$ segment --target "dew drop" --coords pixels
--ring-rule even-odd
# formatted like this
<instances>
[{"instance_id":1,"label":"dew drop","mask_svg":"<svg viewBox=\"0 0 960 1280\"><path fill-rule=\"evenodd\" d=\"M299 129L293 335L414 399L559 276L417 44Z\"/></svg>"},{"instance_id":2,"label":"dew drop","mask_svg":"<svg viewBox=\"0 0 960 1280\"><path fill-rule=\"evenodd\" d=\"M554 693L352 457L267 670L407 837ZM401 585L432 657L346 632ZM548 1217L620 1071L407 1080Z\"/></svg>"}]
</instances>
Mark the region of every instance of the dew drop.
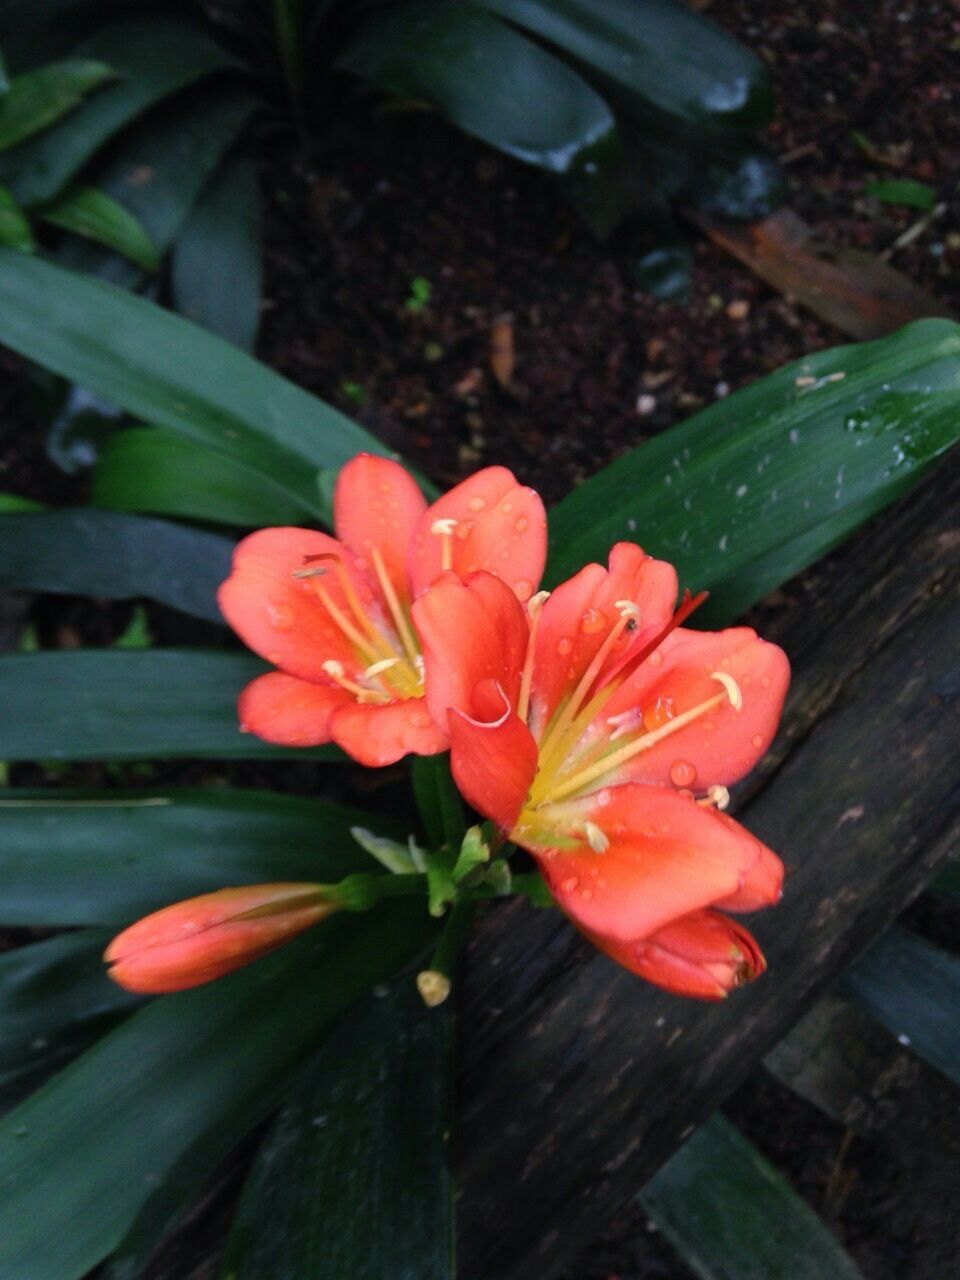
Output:
<instances>
[{"instance_id":1,"label":"dew drop","mask_svg":"<svg viewBox=\"0 0 960 1280\"><path fill-rule=\"evenodd\" d=\"M514 521L514 531L521 535L527 528L529 524L527 516L521 515Z\"/></svg>"},{"instance_id":2,"label":"dew drop","mask_svg":"<svg viewBox=\"0 0 960 1280\"><path fill-rule=\"evenodd\" d=\"M769 677L763 676L761 679L761 687L765 689L769 688L771 683Z\"/></svg>"},{"instance_id":3,"label":"dew drop","mask_svg":"<svg viewBox=\"0 0 960 1280\"><path fill-rule=\"evenodd\" d=\"M755 734L752 738L752 744L754 747L759 749L763 744L763 739L761 735Z\"/></svg>"},{"instance_id":4,"label":"dew drop","mask_svg":"<svg viewBox=\"0 0 960 1280\"><path fill-rule=\"evenodd\" d=\"M572 641L568 638L564 637L557 642L556 650L559 655L564 656L568 655L572 649Z\"/></svg>"},{"instance_id":5,"label":"dew drop","mask_svg":"<svg viewBox=\"0 0 960 1280\"><path fill-rule=\"evenodd\" d=\"M294 614L292 609L288 606L280 604L268 604L266 611L269 624L276 630L283 631L290 630L294 624Z\"/></svg>"},{"instance_id":6,"label":"dew drop","mask_svg":"<svg viewBox=\"0 0 960 1280\"><path fill-rule=\"evenodd\" d=\"M474 526L474 521L460 521L456 527L455 536L462 541L466 540L470 535Z\"/></svg>"},{"instance_id":7,"label":"dew drop","mask_svg":"<svg viewBox=\"0 0 960 1280\"><path fill-rule=\"evenodd\" d=\"M670 697L658 696L653 704L644 709L642 715L644 727L648 732L652 732L675 718L676 714L674 699Z\"/></svg>"},{"instance_id":8,"label":"dew drop","mask_svg":"<svg viewBox=\"0 0 960 1280\"><path fill-rule=\"evenodd\" d=\"M649 657L647 661L650 666L655 668L661 666L663 662L663 658L662 654L658 652L654 652Z\"/></svg>"},{"instance_id":9,"label":"dew drop","mask_svg":"<svg viewBox=\"0 0 960 1280\"><path fill-rule=\"evenodd\" d=\"M565 893L573 893L578 887L580 882L578 878L574 876L561 880L560 887L561 891Z\"/></svg>"},{"instance_id":10,"label":"dew drop","mask_svg":"<svg viewBox=\"0 0 960 1280\"><path fill-rule=\"evenodd\" d=\"M381 481L379 485L380 492L387 494L391 492L391 484L386 481Z\"/></svg>"},{"instance_id":11,"label":"dew drop","mask_svg":"<svg viewBox=\"0 0 960 1280\"><path fill-rule=\"evenodd\" d=\"M587 888L582 891L580 895L583 900L587 901L592 900L594 895L591 889Z\"/></svg>"},{"instance_id":12,"label":"dew drop","mask_svg":"<svg viewBox=\"0 0 960 1280\"><path fill-rule=\"evenodd\" d=\"M693 785L697 775L696 768L690 761L678 760L672 763L669 770L670 778L674 785L678 787L689 787Z\"/></svg>"},{"instance_id":13,"label":"dew drop","mask_svg":"<svg viewBox=\"0 0 960 1280\"><path fill-rule=\"evenodd\" d=\"M605 807L609 805L611 798L611 793L608 788L604 788L596 794L596 804L600 807Z\"/></svg>"},{"instance_id":14,"label":"dew drop","mask_svg":"<svg viewBox=\"0 0 960 1280\"><path fill-rule=\"evenodd\" d=\"M513 510L513 505L511 501L506 501L501 504L501 509L505 514L509 514Z\"/></svg>"},{"instance_id":15,"label":"dew drop","mask_svg":"<svg viewBox=\"0 0 960 1280\"><path fill-rule=\"evenodd\" d=\"M603 611L594 608L590 608L582 614L581 625L581 630L587 634L595 634L603 630L607 624L607 619Z\"/></svg>"},{"instance_id":16,"label":"dew drop","mask_svg":"<svg viewBox=\"0 0 960 1280\"><path fill-rule=\"evenodd\" d=\"M532 594L532 583L528 580L522 578L515 581L513 585L515 594L521 602L526 602Z\"/></svg>"},{"instance_id":17,"label":"dew drop","mask_svg":"<svg viewBox=\"0 0 960 1280\"><path fill-rule=\"evenodd\" d=\"M474 512L478 512L484 509L486 505L486 499L478 495L470 499L467 506Z\"/></svg>"},{"instance_id":18,"label":"dew drop","mask_svg":"<svg viewBox=\"0 0 960 1280\"><path fill-rule=\"evenodd\" d=\"M430 725L430 716L421 711L413 713L410 717L410 724L416 728L424 728Z\"/></svg>"}]
</instances>

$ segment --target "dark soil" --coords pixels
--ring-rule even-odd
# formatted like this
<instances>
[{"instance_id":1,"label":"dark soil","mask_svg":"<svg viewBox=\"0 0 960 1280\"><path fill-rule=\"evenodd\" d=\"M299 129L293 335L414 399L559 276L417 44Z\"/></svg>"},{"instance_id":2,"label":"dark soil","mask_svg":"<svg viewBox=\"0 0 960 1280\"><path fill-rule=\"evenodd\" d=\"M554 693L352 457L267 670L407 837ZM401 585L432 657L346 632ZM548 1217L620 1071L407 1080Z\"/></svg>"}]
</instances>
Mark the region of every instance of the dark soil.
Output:
<instances>
[{"instance_id":1,"label":"dark soil","mask_svg":"<svg viewBox=\"0 0 960 1280\"><path fill-rule=\"evenodd\" d=\"M788 361L847 339L766 287L710 243L696 243L696 270L689 304L660 302L631 285L625 265L606 254L582 228L544 175L506 160L426 116L385 116L337 123L308 165L293 150L273 160L267 174L267 291L259 355L292 380L344 408L441 484L453 483L481 464L504 463L553 502L618 454L708 403ZM761 0L703 0L697 5L760 52L774 71L782 106L769 138L792 179L791 205L836 242L884 253L919 284L960 312L960 12L945 0L826 0L793 8ZM889 1203L910 1191L899 1185L896 1162L877 1161L870 1145L858 1139L843 1154L846 1167L861 1170L857 1193L839 1203L830 1191L845 1131L758 1073L732 1099L729 1110L755 1142L831 1222L872 1280L931 1280L910 1270L910 1241L889 1228ZM51 503L83 498L83 477L65 477L46 460L31 389L9 373L17 364L0 353L0 487ZM681 1280L689 1274L637 1210L616 1219L567 1280ZM45 602L36 618L46 644L104 643L123 628L128 610L101 609ZM867 180L910 177L936 187L939 212L928 223L916 210L880 204L863 194ZM264 766L176 765L177 781L229 773L232 780L307 789L316 782L284 766L282 779ZM943 942L957 918L922 908L913 920ZM166 642L185 639L168 617L156 615L157 634Z\"/></svg>"}]
</instances>

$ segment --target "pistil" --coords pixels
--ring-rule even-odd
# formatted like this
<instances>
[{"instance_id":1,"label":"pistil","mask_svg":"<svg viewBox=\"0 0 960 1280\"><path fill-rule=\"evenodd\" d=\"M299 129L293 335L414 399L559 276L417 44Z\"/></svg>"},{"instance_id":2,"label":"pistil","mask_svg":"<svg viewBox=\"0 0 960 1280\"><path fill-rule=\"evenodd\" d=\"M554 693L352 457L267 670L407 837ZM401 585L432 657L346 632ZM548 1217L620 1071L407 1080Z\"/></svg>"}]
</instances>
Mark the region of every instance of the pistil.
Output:
<instances>
[{"instance_id":1,"label":"pistil","mask_svg":"<svg viewBox=\"0 0 960 1280\"><path fill-rule=\"evenodd\" d=\"M392 700L389 694L381 690L365 687L346 677L343 666L338 660L327 660L322 665L322 670L342 688L355 696L358 702L384 704Z\"/></svg>"}]
</instances>

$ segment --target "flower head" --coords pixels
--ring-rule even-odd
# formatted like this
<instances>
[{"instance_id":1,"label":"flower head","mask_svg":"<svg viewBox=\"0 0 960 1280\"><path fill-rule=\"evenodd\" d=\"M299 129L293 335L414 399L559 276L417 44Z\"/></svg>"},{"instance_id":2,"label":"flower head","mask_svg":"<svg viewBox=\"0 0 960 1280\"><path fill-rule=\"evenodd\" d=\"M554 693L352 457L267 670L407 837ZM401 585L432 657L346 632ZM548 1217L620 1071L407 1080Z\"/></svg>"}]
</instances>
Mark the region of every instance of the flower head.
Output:
<instances>
[{"instance_id":1,"label":"flower head","mask_svg":"<svg viewBox=\"0 0 960 1280\"><path fill-rule=\"evenodd\" d=\"M333 741L361 763L372 766L390 764L408 753L431 754L446 749L446 727L433 722L426 708L420 642L410 616L412 602L444 570L464 574L483 569L501 577L517 601L528 601L539 583L545 559L546 523L542 502L533 490L519 486L511 472L499 466L482 470L428 506L413 478L397 462L361 453L340 470L334 496L335 537L301 528L267 528L242 540L235 551L232 573L219 590L218 601L225 618L247 645L279 669L254 680L240 695L240 725L270 742L305 747Z\"/></svg>"},{"instance_id":2,"label":"flower head","mask_svg":"<svg viewBox=\"0 0 960 1280\"><path fill-rule=\"evenodd\" d=\"M174 992L206 983L260 958L331 914L338 906L322 885L282 883L224 889L176 903L142 918L114 938L104 954L110 978L128 990L146 994Z\"/></svg>"},{"instance_id":3,"label":"flower head","mask_svg":"<svg viewBox=\"0 0 960 1280\"><path fill-rule=\"evenodd\" d=\"M533 855L557 902L584 931L607 941L619 956L689 915L716 906L748 911L778 900L783 870L775 855L725 814L728 785L747 774L769 745L778 723L790 673L784 653L745 627L704 634L680 626L698 601L685 600L676 612L677 581L673 568L626 543L613 547L608 568L591 564L551 593L522 605L491 575L443 576L414 605L413 616L424 644L428 704L436 721L449 727L453 776L467 799ZM759 962L737 971L760 972Z\"/></svg>"}]
</instances>

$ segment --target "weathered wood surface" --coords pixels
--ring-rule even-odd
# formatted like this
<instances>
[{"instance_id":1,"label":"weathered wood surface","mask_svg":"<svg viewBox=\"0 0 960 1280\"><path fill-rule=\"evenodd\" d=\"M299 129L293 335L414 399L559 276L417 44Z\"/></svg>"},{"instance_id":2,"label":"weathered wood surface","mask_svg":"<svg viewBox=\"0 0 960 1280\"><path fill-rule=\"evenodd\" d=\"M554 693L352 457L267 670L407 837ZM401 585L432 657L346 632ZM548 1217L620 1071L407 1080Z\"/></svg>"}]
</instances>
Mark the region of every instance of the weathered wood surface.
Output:
<instances>
[{"instance_id":1,"label":"weathered wood surface","mask_svg":"<svg viewBox=\"0 0 960 1280\"><path fill-rule=\"evenodd\" d=\"M561 917L512 901L485 919L472 944L460 1002L458 1153L460 1280L548 1280L578 1255L680 1142L760 1060L840 971L889 925L947 856L958 827L957 639L960 632L960 460L952 457L894 513L888 513L792 593L792 607L772 616L763 630L786 647L795 670L782 733L764 763L737 795L738 817L784 857L789 872L783 904L752 921L771 965L765 978L716 1007L672 998L640 983L591 950Z\"/></svg>"}]
</instances>

